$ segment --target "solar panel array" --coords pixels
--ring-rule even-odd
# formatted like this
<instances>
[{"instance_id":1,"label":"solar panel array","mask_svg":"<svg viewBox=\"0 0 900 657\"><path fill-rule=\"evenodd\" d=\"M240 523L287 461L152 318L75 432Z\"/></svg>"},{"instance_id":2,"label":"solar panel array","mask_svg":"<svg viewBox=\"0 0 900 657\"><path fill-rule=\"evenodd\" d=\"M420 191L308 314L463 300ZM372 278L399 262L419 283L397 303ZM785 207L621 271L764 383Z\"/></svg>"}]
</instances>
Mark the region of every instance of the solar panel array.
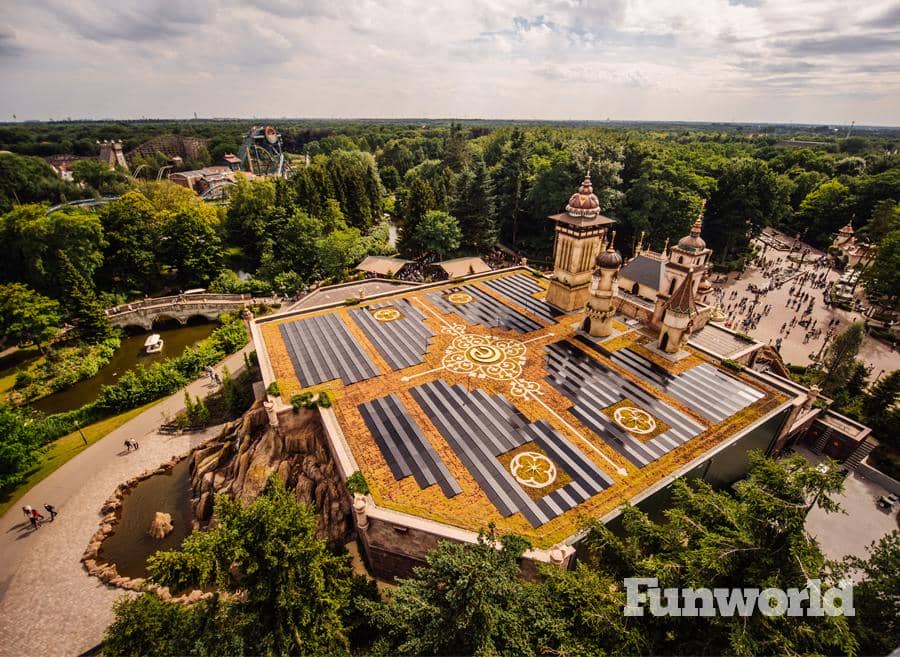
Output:
<instances>
[{"instance_id":1,"label":"solar panel array","mask_svg":"<svg viewBox=\"0 0 900 657\"><path fill-rule=\"evenodd\" d=\"M451 386L441 379L411 389L411 393L499 512L505 517L520 512L533 527L538 527L609 486L612 481L598 467L546 422L530 423L503 395L489 395L480 389L470 392L461 386ZM531 498L497 457L527 443L536 442L554 462L557 468L565 471L573 481L537 500Z\"/></svg>"},{"instance_id":2,"label":"solar panel array","mask_svg":"<svg viewBox=\"0 0 900 657\"><path fill-rule=\"evenodd\" d=\"M392 394L357 406L396 480L412 475L420 487L424 488L437 483L446 497L453 497L461 492L460 486L407 410L401 399Z\"/></svg>"},{"instance_id":3,"label":"solar panel array","mask_svg":"<svg viewBox=\"0 0 900 657\"><path fill-rule=\"evenodd\" d=\"M279 328L297 377L304 387L318 384L340 378L344 384L350 384L380 375L376 367L337 314L329 314L306 318L283 324Z\"/></svg>"},{"instance_id":4,"label":"solar panel array","mask_svg":"<svg viewBox=\"0 0 900 657\"><path fill-rule=\"evenodd\" d=\"M546 346L548 382L574 404L569 411L609 445L638 467L645 466L699 434L704 429L701 425L657 399L568 342L563 341ZM641 409L648 412L668 425L670 429L645 442L634 437L601 411L606 408L628 398Z\"/></svg>"},{"instance_id":5,"label":"solar panel array","mask_svg":"<svg viewBox=\"0 0 900 657\"><path fill-rule=\"evenodd\" d=\"M756 389L722 372L709 364L703 363L675 376L629 348L614 351L610 357L617 364L656 385L673 398L687 405L711 421L717 423L722 421L762 398L764 394Z\"/></svg>"},{"instance_id":6,"label":"solar panel array","mask_svg":"<svg viewBox=\"0 0 900 657\"><path fill-rule=\"evenodd\" d=\"M521 313L510 308L477 287L470 285L462 287L453 288L447 291L435 292L425 295L429 300L446 313L455 313L471 324L517 331L521 333L526 333L541 328L541 325ZM446 295L461 292L471 295L474 301L464 304L454 304L446 299Z\"/></svg>"},{"instance_id":7,"label":"solar panel array","mask_svg":"<svg viewBox=\"0 0 900 657\"><path fill-rule=\"evenodd\" d=\"M532 296L543 289L538 283L528 276L520 274L484 281L483 285L500 294L506 298L524 308L533 314L552 323L563 313L549 304L544 299L537 299Z\"/></svg>"},{"instance_id":8,"label":"solar panel array","mask_svg":"<svg viewBox=\"0 0 900 657\"><path fill-rule=\"evenodd\" d=\"M401 370L423 362L430 340L436 334L424 321L424 315L406 299L399 299L394 301L370 305L365 308L349 312L352 318L393 370ZM373 316L372 311L393 306L403 316L390 321L379 321Z\"/></svg>"}]
</instances>

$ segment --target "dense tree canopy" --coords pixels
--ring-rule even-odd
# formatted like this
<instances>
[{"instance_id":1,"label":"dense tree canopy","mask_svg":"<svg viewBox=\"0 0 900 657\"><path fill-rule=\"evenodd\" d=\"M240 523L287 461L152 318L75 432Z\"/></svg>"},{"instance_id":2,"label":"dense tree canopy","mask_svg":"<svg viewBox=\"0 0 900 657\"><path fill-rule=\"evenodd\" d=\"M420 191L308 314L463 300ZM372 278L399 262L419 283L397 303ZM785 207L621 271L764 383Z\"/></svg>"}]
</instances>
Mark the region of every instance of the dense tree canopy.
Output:
<instances>
[{"instance_id":1,"label":"dense tree canopy","mask_svg":"<svg viewBox=\"0 0 900 657\"><path fill-rule=\"evenodd\" d=\"M0 349L9 344L24 346L33 344L41 347L56 335L62 325L59 303L42 295L19 283L0 285Z\"/></svg>"}]
</instances>

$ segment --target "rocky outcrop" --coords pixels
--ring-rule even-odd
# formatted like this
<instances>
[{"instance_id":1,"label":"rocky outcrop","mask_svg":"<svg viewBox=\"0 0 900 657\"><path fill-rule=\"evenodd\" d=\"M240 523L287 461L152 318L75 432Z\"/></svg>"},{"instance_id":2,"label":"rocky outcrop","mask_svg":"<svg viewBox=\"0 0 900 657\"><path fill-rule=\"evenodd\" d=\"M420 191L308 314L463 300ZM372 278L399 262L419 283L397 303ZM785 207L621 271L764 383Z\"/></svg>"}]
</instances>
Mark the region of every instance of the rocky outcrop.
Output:
<instances>
[{"instance_id":1,"label":"rocky outcrop","mask_svg":"<svg viewBox=\"0 0 900 657\"><path fill-rule=\"evenodd\" d=\"M257 403L239 420L225 428L221 436L192 453L191 474L195 516L200 526L204 526L212 519L215 494L226 494L244 503L252 502L262 491L270 475L276 474L299 501L313 505L318 516L317 537L333 547L344 545L352 537L351 500L344 483L327 447L327 439L319 418L318 410L303 409L280 417L278 427L271 427L263 404Z\"/></svg>"},{"instance_id":2,"label":"rocky outcrop","mask_svg":"<svg viewBox=\"0 0 900 657\"><path fill-rule=\"evenodd\" d=\"M155 539L160 540L173 531L173 527L170 513L156 512L148 530L148 534Z\"/></svg>"}]
</instances>

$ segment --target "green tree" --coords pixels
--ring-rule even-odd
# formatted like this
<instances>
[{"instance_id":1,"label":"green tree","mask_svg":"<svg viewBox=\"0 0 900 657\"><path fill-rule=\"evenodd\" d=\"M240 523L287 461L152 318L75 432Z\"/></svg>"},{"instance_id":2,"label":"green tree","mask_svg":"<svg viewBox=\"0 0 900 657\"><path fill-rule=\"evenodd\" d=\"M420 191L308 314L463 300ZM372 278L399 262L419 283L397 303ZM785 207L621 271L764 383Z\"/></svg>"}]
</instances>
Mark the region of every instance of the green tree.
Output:
<instances>
[{"instance_id":1,"label":"green tree","mask_svg":"<svg viewBox=\"0 0 900 657\"><path fill-rule=\"evenodd\" d=\"M897 431L897 427L900 423L900 409L897 404L900 400L900 370L894 370L872 385L866 394L862 406L864 422L871 427L879 440L887 444L892 444L895 448L900 449L900 432Z\"/></svg>"},{"instance_id":2,"label":"green tree","mask_svg":"<svg viewBox=\"0 0 900 657\"><path fill-rule=\"evenodd\" d=\"M317 276L319 269L319 241L326 235L325 226L321 220L311 216L302 210L298 210L290 216L282 229L277 235L274 245L277 250L276 258L279 272L288 271L295 271L306 281L312 280Z\"/></svg>"},{"instance_id":3,"label":"green tree","mask_svg":"<svg viewBox=\"0 0 900 657\"><path fill-rule=\"evenodd\" d=\"M451 123L449 133L444 142L444 155L443 159L444 165L453 171L457 172L461 172L467 167L470 157L468 143L465 134L461 125L457 123Z\"/></svg>"},{"instance_id":4,"label":"green tree","mask_svg":"<svg viewBox=\"0 0 900 657\"><path fill-rule=\"evenodd\" d=\"M0 286L0 346L8 341L19 346L36 345L43 351L43 345L52 339L57 333L61 325L60 307L56 301L41 295L23 284L14 283Z\"/></svg>"},{"instance_id":5,"label":"green tree","mask_svg":"<svg viewBox=\"0 0 900 657\"><path fill-rule=\"evenodd\" d=\"M374 652L401 655L535 655L534 633L528 622L527 587L520 578L518 559L529 546L524 539L510 535L498 537L492 528L488 533L482 533L474 546L442 541L426 558L426 566L414 568L415 577L400 580L388 603L373 605L373 616L379 632Z\"/></svg>"},{"instance_id":6,"label":"green tree","mask_svg":"<svg viewBox=\"0 0 900 657\"><path fill-rule=\"evenodd\" d=\"M661 588L721 588L745 587L803 588L809 578L822 578L824 587L837 583L829 578L824 557L815 541L806 532L804 519L814 505L833 513L840 508L832 498L843 486L843 477L835 466L822 473L800 456L777 461L751 451L749 476L729 490L716 490L701 479L678 479L673 486L672 504L660 523L633 507L624 509L622 535L617 535L601 523L593 521L585 541L586 563L603 576L619 582L625 577L656 577ZM688 617L645 616L633 619L637 636L628 637L624 652L670 653L676 645L678 654L853 654L855 646L845 617L734 616Z\"/></svg>"},{"instance_id":7,"label":"green tree","mask_svg":"<svg viewBox=\"0 0 900 657\"><path fill-rule=\"evenodd\" d=\"M780 222L789 210L787 190L779 184L777 176L764 162L746 157L728 162L706 207L704 236L719 259L726 260L746 253L750 238L760 233L763 227Z\"/></svg>"},{"instance_id":8,"label":"green tree","mask_svg":"<svg viewBox=\"0 0 900 657\"><path fill-rule=\"evenodd\" d=\"M436 253L441 260L457 251L461 240L461 233L458 221L447 212L433 210L427 212L424 218L416 227L413 237L414 244L422 251Z\"/></svg>"},{"instance_id":9,"label":"green tree","mask_svg":"<svg viewBox=\"0 0 900 657\"><path fill-rule=\"evenodd\" d=\"M40 157L27 157L8 152L0 152L0 213L10 212L16 204L38 203L48 201L53 203L85 197L87 192L70 183L64 182L49 164Z\"/></svg>"},{"instance_id":10,"label":"green tree","mask_svg":"<svg viewBox=\"0 0 900 657\"><path fill-rule=\"evenodd\" d=\"M398 190L396 203L398 216L401 222L399 250L403 253L410 253L415 249L414 236L416 228L427 212L436 208L437 204L432 189L424 179L413 175L408 184Z\"/></svg>"},{"instance_id":11,"label":"green tree","mask_svg":"<svg viewBox=\"0 0 900 657\"><path fill-rule=\"evenodd\" d=\"M270 228L276 208L275 203L276 190L274 181L267 179L258 179L250 180L243 176L238 176L235 187L229 197L229 206L226 214L225 225L230 241L241 249L249 264L251 270L256 268L259 263L261 245Z\"/></svg>"},{"instance_id":12,"label":"green tree","mask_svg":"<svg viewBox=\"0 0 900 657\"><path fill-rule=\"evenodd\" d=\"M22 482L26 474L36 463L40 447L47 443L48 437L42 425L29 418L23 409L0 403L0 434L3 438L0 442L0 491L10 490Z\"/></svg>"},{"instance_id":13,"label":"green tree","mask_svg":"<svg viewBox=\"0 0 900 657\"><path fill-rule=\"evenodd\" d=\"M871 241L878 243L889 233L900 229L900 203L890 200L883 200L878 202L873 211L871 219L864 227L862 231Z\"/></svg>"},{"instance_id":14,"label":"green tree","mask_svg":"<svg viewBox=\"0 0 900 657\"><path fill-rule=\"evenodd\" d=\"M245 650L254 654L280 655L287 654L318 655L346 652L348 644L344 615L350 603L351 576L349 558L330 554L324 543L315 538L316 517L311 508L298 504L277 477L272 476L260 496L247 506L225 496L217 496L215 504L215 523L211 530L190 534L178 552L158 552L147 561L151 580L175 588L194 586L212 587L235 595L232 612L251 621L240 626Z\"/></svg>"},{"instance_id":15,"label":"green tree","mask_svg":"<svg viewBox=\"0 0 900 657\"><path fill-rule=\"evenodd\" d=\"M497 238L497 230L494 220L488 172L483 159L477 157L472 168L464 173L459 182L459 196L454 208L454 215L458 220L464 244L476 250L484 250L493 246Z\"/></svg>"},{"instance_id":16,"label":"green tree","mask_svg":"<svg viewBox=\"0 0 900 657\"><path fill-rule=\"evenodd\" d=\"M0 261L0 280L23 282L39 292L53 298L61 298L65 289L58 253L65 253L71 263L86 280L93 281L95 272L103 262L102 250L106 245L100 220L96 213L73 208L67 208L47 214L45 207L38 205L22 205L0 218L0 243L4 248L4 256Z\"/></svg>"},{"instance_id":17,"label":"green tree","mask_svg":"<svg viewBox=\"0 0 900 657\"><path fill-rule=\"evenodd\" d=\"M72 317L76 322L79 335L88 342L97 343L101 342L112 335L113 330L104 308L91 284L74 266L63 251L57 254L60 265L62 279L65 285L67 305Z\"/></svg>"},{"instance_id":18,"label":"green tree","mask_svg":"<svg viewBox=\"0 0 900 657\"><path fill-rule=\"evenodd\" d=\"M878 247L875 258L866 270L863 277L864 286L868 294L877 299L882 305L895 306L900 295L900 287L898 287L898 272L900 272L900 230L894 230L886 235L881 241Z\"/></svg>"},{"instance_id":19,"label":"green tree","mask_svg":"<svg viewBox=\"0 0 900 657\"><path fill-rule=\"evenodd\" d=\"M320 271L323 276L341 277L345 271L359 263L366 256L366 248L358 229L352 227L331 232L316 241L316 246Z\"/></svg>"},{"instance_id":20,"label":"green tree","mask_svg":"<svg viewBox=\"0 0 900 657\"><path fill-rule=\"evenodd\" d=\"M804 232L807 231L807 239L814 244L822 246L830 243L834 233L852 219L851 210L852 200L849 188L837 180L832 180L822 184L814 190L803 200L797 213L797 217Z\"/></svg>"},{"instance_id":21,"label":"green tree","mask_svg":"<svg viewBox=\"0 0 900 657\"><path fill-rule=\"evenodd\" d=\"M153 290L158 278L157 254L161 227L155 209L148 199L139 192L131 191L105 206L100 210L100 218L107 244L104 250L103 265L98 273L98 279L109 289L125 292L136 290L147 292Z\"/></svg>"},{"instance_id":22,"label":"green tree","mask_svg":"<svg viewBox=\"0 0 900 657\"><path fill-rule=\"evenodd\" d=\"M499 228L502 235L510 240L514 246L518 240L520 222L524 220L525 203L529 190L528 149L525 133L516 126L513 130L496 170L492 175L494 222Z\"/></svg>"},{"instance_id":23,"label":"green tree","mask_svg":"<svg viewBox=\"0 0 900 657\"><path fill-rule=\"evenodd\" d=\"M897 583L900 570L900 531L895 530L868 546L869 557L865 560L855 557L847 557L848 565L861 576L854 586L854 606L857 614L849 620L858 642L860 655L886 655L895 650L900 643L900 588Z\"/></svg>"},{"instance_id":24,"label":"green tree","mask_svg":"<svg viewBox=\"0 0 900 657\"><path fill-rule=\"evenodd\" d=\"M164 262L177 270L177 280L182 287L191 287L197 285L205 286L216 277L222 266L223 254L221 243L216 227L197 208L184 208L173 215L167 222L164 228L164 245L162 251Z\"/></svg>"},{"instance_id":25,"label":"green tree","mask_svg":"<svg viewBox=\"0 0 900 657\"><path fill-rule=\"evenodd\" d=\"M846 386L855 367L857 356L864 337L864 328L862 323L855 322L842 332L836 335L827 348L822 358L823 372L821 383L823 392L829 396L835 395Z\"/></svg>"},{"instance_id":26,"label":"green tree","mask_svg":"<svg viewBox=\"0 0 900 657\"><path fill-rule=\"evenodd\" d=\"M110 195L121 194L127 187L127 175L110 167L106 164L96 159L83 159L75 162L72 166L73 182L85 184L101 195Z\"/></svg>"}]
</instances>

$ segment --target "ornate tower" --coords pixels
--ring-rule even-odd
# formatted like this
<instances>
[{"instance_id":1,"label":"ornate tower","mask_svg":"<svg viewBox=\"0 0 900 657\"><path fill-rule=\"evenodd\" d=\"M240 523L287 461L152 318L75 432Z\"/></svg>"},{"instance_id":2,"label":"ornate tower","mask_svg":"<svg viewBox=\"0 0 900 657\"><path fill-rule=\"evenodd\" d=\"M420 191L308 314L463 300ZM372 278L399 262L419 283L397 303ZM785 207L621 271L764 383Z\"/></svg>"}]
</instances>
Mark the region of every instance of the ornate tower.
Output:
<instances>
[{"instance_id":1,"label":"ornate tower","mask_svg":"<svg viewBox=\"0 0 900 657\"><path fill-rule=\"evenodd\" d=\"M709 266L709 259L713 251L707 248L705 242L700 235L702 228L702 211L692 226L690 234L680 239L676 245L671 248L666 267L665 281L659 291L670 296L685 278L689 270L693 269L697 272L705 272ZM702 277L694 276L693 281L693 288L692 292L695 296Z\"/></svg>"},{"instance_id":2,"label":"ornate tower","mask_svg":"<svg viewBox=\"0 0 900 657\"><path fill-rule=\"evenodd\" d=\"M588 173L577 192L570 197L565 212L549 217L555 224L554 278L549 285L546 301L564 311L569 312L584 307L589 295L593 264L600 247L600 240L613 220L600 214L599 200L593 192L591 180Z\"/></svg>"},{"instance_id":3,"label":"ornate tower","mask_svg":"<svg viewBox=\"0 0 900 657\"><path fill-rule=\"evenodd\" d=\"M612 331L612 318L615 312L613 305L613 301L618 285L618 273L622 263L622 258L620 253L614 249L613 244L615 237L614 230L608 247L596 257L590 293L590 297L587 302L585 310L586 315L583 327L592 337L605 337L610 335Z\"/></svg>"},{"instance_id":4,"label":"ornate tower","mask_svg":"<svg viewBox=\"0 0 900 657\"><path fill-rule=\"evenodd\" d=\"M666 303L658 340L658 348L667 353L673 354L680 350L690 334L693 324L693 317L697 315L697 311L694 299L694 275L693 270L689 269L685 277Z\"/></svg>"}]
</instances>

